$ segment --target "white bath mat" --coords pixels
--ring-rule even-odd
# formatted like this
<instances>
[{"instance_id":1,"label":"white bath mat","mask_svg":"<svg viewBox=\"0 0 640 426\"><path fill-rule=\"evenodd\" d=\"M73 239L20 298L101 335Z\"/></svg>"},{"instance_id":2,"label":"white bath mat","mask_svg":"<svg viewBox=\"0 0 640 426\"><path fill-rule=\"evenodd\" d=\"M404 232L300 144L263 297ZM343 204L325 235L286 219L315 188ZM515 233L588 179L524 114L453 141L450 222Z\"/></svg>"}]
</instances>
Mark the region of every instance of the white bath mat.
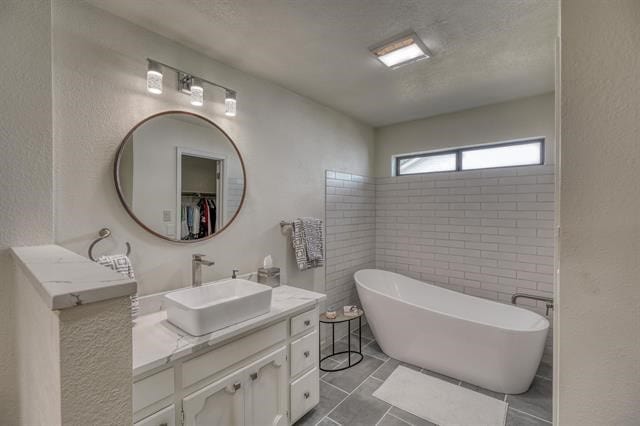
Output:
<instances>
[{"instance_id":1,"label":"white bath mat","mask_svg":"<svg viewBox=\"0 0 640 426\"><path fill-rule=\"evenodd\" d=\"M426 420L441 426L505 426L507 411L507 403L459 386L404 367L400 365L373 394L377 398Z\"/></svg>"}]
</instances>

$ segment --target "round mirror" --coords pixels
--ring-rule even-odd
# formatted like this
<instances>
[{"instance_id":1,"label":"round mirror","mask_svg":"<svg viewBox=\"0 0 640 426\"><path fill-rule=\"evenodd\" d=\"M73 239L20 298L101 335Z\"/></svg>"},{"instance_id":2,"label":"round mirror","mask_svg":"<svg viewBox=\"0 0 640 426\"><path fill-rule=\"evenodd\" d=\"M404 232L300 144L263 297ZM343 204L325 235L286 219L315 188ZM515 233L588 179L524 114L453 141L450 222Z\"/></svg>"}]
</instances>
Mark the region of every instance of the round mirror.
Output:
<instances>
[{"instance_id":1,"label":"round mirror","mask_svg":"<svg viewBox=\"0 0 640 426\"><path fill-rule=\"evenodd\" d=\"M124 206L133 219L149 232L167 240L183 242L201 241L212 237L226 228L237 215L243 203L245 192L245 174L244 163L236 146L226 133L208 119L188 112L170 111L151 116L136 125L127 135L121 144L116 155L114 174L118 195Z\"/></svg>"}]
</instances>

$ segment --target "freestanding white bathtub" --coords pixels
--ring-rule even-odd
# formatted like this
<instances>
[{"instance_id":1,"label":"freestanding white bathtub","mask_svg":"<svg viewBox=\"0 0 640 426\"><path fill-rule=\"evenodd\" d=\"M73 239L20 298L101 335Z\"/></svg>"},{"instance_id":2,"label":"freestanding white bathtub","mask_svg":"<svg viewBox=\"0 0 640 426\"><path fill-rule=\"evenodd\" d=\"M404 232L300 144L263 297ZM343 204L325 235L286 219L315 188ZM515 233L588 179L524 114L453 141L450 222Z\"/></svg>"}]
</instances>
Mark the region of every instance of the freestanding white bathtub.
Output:
<instances>
[{"instance_id":1,"label":"freestanding white bathtub","mask_svg":"<svg viewBox=\"0 0 640 426\"><path fill-rule=\"evenodd\" d=\"M390 357L476 385L496 392L514 394L526 392L534 377L542 356L549 325L548 320L540 315L524 309L456 292L387 271L369 269L355 272L356 287L369 324L380 347Z\"/></svg>"}]
</instances>

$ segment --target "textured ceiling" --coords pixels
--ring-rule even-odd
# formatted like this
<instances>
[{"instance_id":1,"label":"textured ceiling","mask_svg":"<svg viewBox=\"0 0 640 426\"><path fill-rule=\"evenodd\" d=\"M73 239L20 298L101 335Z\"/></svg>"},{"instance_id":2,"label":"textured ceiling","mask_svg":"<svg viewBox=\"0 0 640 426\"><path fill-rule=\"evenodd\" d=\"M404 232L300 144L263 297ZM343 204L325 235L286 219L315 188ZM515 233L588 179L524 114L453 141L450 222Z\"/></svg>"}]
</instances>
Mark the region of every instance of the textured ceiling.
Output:
<instances>
[{"instance_id":1,"label":"textured ceiling","mask_svg":"<svg viewBox=\"0 0 640 426\"><path fill-rule=\"evenodd\" d=\"M138 0L87 0L94 5L197 50L219 61L269 80L375 126L379 126L552 91L554 87L554 49L558 6L555 0ZM370 46L410 29L416 30L435 57L394 70L387 69L368 52Z\"/></svg>"}]
</instances>

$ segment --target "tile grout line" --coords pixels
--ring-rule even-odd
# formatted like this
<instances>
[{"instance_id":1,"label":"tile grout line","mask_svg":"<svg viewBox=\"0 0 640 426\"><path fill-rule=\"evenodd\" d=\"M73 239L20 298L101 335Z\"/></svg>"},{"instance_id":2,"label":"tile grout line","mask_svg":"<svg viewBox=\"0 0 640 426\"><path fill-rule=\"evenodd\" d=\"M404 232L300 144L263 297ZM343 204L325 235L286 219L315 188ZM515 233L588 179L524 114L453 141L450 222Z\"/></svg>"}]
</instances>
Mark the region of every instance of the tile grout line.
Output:
<instances>
[{"instance_id":1,"label":"tile grout line","mask_svg":"<svg viewBox=\"0 0 640 426\"><path fill-rule=\"evenodd\" d=\"M328 382L321 378L320 381L321 381L330 386L344 393L348 393L343 389L342 389L335 385Z\"/></svg>"},{"instance_id":2,"label":"tile grout line","mask_svg":"<svg viewBox=\"0 0 640 426\"><path fill-rule=\"evenodd\" d=\"M326 416L324 416L324 417L320 419L316 424L315 422L315 426L318 426L323 420L327 420L339 426L343 426L341 424L330 418Z\"/></svg>"},{"instance_id":3,"label":"tile grout line","mask_svg":"<svg viewBox=\"0 0 640 426\"><path fill-rule=\"evenodd\" d=\"M347 396L345 397L330 410L325 416L327 418L335 422L334 420L329 417L330 414L347 399L350 395L351 394L347 394Z\"/></svg>"},{"instance_id":4,"label":"tile grout line","mask_svg":"<svg viewBox=\"0 0 640 426\"><path fill-rule=\"evenodd\" d=\"M390 412L388 412L388 415L397 419L406 424L410 426L414 426L413 424L397 416Z\"/></svg>"},{"instance_id":5,"label":"tile grout line","mask_svg":"<svg viewBox=\"0 0 640 426\"><path fill-rule=\"evenodd\" d=\"M353 393L359 389L365 381L378 371L387 361L385 361L368 376L351 392L349 392L347 396L343 399L331 410L326 414L326 417L330 417L328 416L349 397Z\"/></svg>"},{"instance_id":6,"label":"tile grout line","mask_svg":"<svg viewBox=\"0 0 640 426\"><path fill-rule=\"evenodd\" d=\"M366 355L368 356L375 359L379 360L383 362L386 362L387 360L380 358L377 357L373 355L367 354ZM364 353L363 355L365 355Z\"/></svg>"},{"instance_id":7,"label":"tile grout line","mask_svg":"<svg viewBox=\"0 0 640 426\"><path fill-rule=\"evenodd\" d=\"M546 422L544 423L553 424L549 421L532 414L509 406L508 408L515 411L529 416L541 421Z\"/></svg>"},{"instance_id":8,"label":"tile grout line","mask_svg":"<svg viewBox=\"0 0 640 426\"><path fill-rule=\"evenodd\" d=\"M545 380L550 381L552 381L552 378L549 378L544 376L538 375L536 373L535 377Z\"/></svg>"},{"instance_id":9,"label":"tile grout line","mask_svg":"<svg viewBox=\"0 0 640 426\"><path fill-rule=\"evenodd\" d=\"M381 417L376 423L375 426L379 426L380 423L389 412L393 406L393 405L390 404L390 406Z\"/></svg>"}]
</instances>

